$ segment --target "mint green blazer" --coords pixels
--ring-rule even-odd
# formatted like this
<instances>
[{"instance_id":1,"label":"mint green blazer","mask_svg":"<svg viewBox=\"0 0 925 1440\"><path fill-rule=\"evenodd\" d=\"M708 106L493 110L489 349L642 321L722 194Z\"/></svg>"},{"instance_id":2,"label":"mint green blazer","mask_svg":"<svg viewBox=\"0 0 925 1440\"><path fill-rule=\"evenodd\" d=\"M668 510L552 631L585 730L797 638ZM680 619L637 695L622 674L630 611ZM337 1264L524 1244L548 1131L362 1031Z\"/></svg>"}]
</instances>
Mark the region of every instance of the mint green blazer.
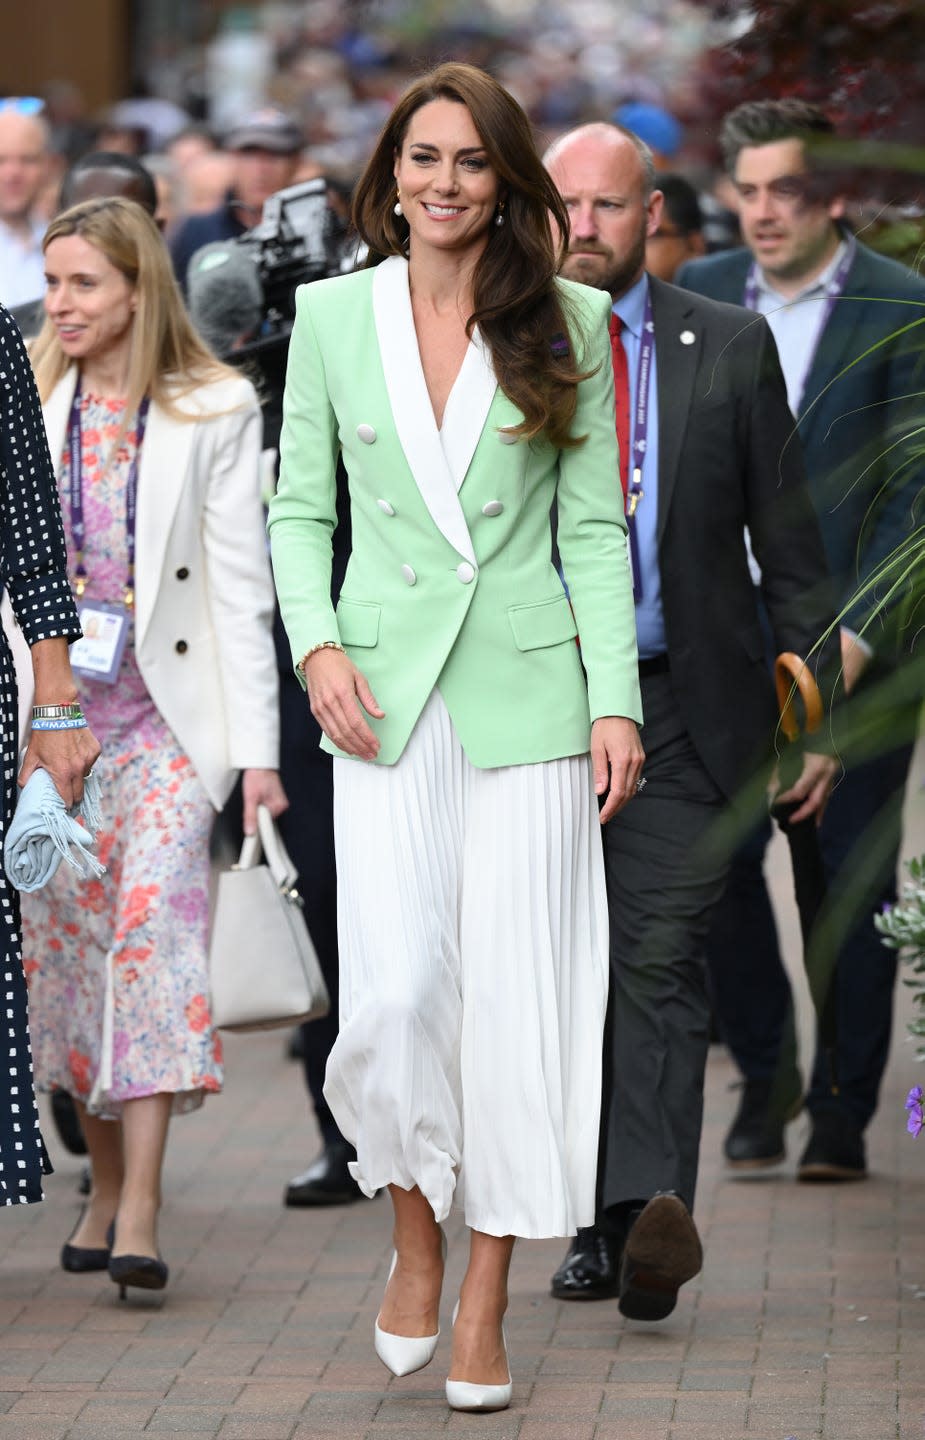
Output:
<instances>
[{"instance_id":1,"label":"mint green blazer","mask_svg":"<svg viewBox=\"0 0 925 1440\"><path fill-rule=\"evenodd\" d=\"M288 362L278 491L270 506L269 526L276 587L295 662L321 640L338 640L366 676L386 718L369 721L381 742L377 764L397 761L432 690L438 686L468 759L480 769L535 762L588 752L591 720L608 715L641 720L634 615L616 445L608 295L560 280L582 332L571 337L582 368L595 372L580 384L575 433L588 436L583 446L562 452L543 439L513 442L505 431L523 416L497 385L486 345L473 336L438 432L421 365L410 301L407 261L393 256L374 268L300 287ZM341 451L349 480L353 547L336 613L330 601L331 539L336 522L336 461ZM550 560L550 507L558 508L558 543L572 605Z\"/></svg>"}]
</instances>

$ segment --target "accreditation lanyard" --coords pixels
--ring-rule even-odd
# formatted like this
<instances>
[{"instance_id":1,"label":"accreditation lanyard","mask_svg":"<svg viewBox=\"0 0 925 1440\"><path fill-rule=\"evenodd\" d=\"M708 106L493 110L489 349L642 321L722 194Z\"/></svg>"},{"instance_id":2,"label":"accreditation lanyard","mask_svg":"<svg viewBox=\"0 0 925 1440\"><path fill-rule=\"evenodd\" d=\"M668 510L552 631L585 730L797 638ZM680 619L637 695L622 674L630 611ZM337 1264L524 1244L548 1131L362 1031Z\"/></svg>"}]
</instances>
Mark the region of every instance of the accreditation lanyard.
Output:
<instances>
[{"instance_id":1,"label":"accreditation lanyard","mask_svg":"<svg viewBox=\"0 0 925 1440\"><path fill-rule=\"evenodd\" d=\"M838 265L824 288L825 302L821 309L814 340L808 356L799 386L794 388L793 394L799 397L795 402L795 409L800 410L806 384L817 354L821 339L838 299L843 295L848 276L856 256L857 244L854 235L847 237L844 253ZM753 260L747 276L743 302L746 308L757 312L759 307L759 268L757 262Z\"/></svg>"},{"instance_id":2,"label":"accreditation lanyard","mask_svg":"<svg viewBox=\"0 0 925 1440\"><path fill-rule=\"evenodd\" d=\"M69 472L68 495L71 517L71 528L76 555L75 574L75 589L78 600L84 595L88 577L84 561L85 527L83 503L81 386L78 382L71 408L69 427ZM126 485L126 530L128 563L123 598L126 608L131 609L134 602L135 578L135 543L138 470L149 406L149 396L144 396L137 411L135 452L130 465Z\"/></svg>"},{"instance_id":3,"label":"accreditation lanyard","mask_svg":"<svg viewBox=\"0 0 925 1440\"><path fill-rule=\"evenodd\" d=\"M635 516L639 503L643 499L642 472L646 456L649 418L649 398L652 363L654 352L654 325L651 295L647 287L641 339L637 365L635 403L631 417L630 438L630 453L631 467L627 488L626 515L633 583L634 602L638 603L642 598L642 579L639 555L639 547Z\"/></svg>"}]
</instances>

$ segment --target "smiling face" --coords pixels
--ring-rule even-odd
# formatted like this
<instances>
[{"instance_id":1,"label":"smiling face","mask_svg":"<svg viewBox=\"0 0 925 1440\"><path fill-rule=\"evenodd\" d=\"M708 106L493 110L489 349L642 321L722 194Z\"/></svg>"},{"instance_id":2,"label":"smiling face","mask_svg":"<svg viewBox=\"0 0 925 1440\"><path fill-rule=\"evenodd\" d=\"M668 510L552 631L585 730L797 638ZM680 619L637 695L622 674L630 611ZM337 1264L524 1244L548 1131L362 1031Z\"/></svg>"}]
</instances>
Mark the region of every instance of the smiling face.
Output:
<instances>
[{"instance_id":1,"label":"smiling face","mask_svg":"<svg viewBox=\"0 0 925 1440\"><path fill-rule=\"evenodd\" d=\"M813 193L813 177L807 168L802 141L795 138L742 148L737 157L733 177L739 201L739 218L744 240L770 280L798 289L826 267L841 238L835 222L844 212L844 201L838 197L825 202Z\"/></svg>"},{"instance_id":2,"label":"smiling face","mask_svg":"<svg viewBox=\"0 0 925 1440\"><path fill-rule=\"evenodd\" d=\"M654 191L647 198L642 161L633 143L618 133L578 133L558 146L547 160L547 167L566 204L571 222L567 253L561 272L566 277L609 292L616 299L639 279L645 266L646 238L658 229L662 211L662 192Z\"/></svg>"},{"instance_id":3,"label":"smiling face","mask_svg":"<svg viewBox=\"0 0 925 1440\"><path fill-rule=\"evenodd\" d=\"M137 301L135 289L102 251L78 234L56 237L49 243L45 252L46 286L45 309L55 326L63 350L70 359L83 363L128 349Z\"/></svg>"},{"instance_id":4,"label":"smiling face","mask_svg":"<svg viewBox=\"0 0 925 1440\"><path fill-rule=\"evenodd\" d=\"M420 249L479 254L487 242L500 193L499 180L466 105L443 98L425 104L413 114L393 168L403 212L410 228L410 254Z\"/></svg>"}]
</instances>

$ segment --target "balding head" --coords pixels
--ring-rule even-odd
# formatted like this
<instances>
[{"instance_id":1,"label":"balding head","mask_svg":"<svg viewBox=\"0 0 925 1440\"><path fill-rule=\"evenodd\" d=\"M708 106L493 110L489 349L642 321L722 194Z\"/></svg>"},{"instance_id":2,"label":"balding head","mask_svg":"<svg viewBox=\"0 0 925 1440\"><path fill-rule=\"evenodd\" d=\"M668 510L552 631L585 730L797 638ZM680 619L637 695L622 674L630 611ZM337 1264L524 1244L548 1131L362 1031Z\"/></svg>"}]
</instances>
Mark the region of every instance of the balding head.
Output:
<instances>
[{"instance_id":1,"label":"balding head","mask_svg":"<svg viewBox=\"0 0 925 1440\"><path fill-rule=\"evenodd\" d=\"M644 271L646 238L658 227L662 206L662 193L655 189L655 170L650 150L638 137L620 127L601 123L579 127L559 138L546 153L543 160L566 204L570 218L569 246L562 272L567 277L607 291L616 299L639 279Z\"/></svg>"},{"instance_id":2,"label":"balding head","mask_svg":"<svg viewBox=\"0 0 925 1440\"><path fill-rule=\"evenodd\" d=\"M13 226L22 225L29 219L49 172L49 131L42 117L24 114L13 108L0 108L0 220Z\"/></svg>"}]
</instances>

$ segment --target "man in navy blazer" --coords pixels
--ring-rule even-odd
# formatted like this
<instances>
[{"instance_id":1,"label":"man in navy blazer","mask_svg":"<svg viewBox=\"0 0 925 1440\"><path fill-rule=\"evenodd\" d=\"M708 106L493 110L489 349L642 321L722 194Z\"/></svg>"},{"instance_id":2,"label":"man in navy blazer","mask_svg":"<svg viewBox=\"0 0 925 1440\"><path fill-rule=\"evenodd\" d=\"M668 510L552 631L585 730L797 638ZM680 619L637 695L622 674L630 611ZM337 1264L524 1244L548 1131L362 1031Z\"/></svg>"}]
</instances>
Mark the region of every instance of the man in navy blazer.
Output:
<instances>
[{"instance_id":1,"label":"man in navy blazer","mask_svg":"<svg viewBox=\"0 0 925 1440\"><path fill-rule=\"evenodd\" d=\"M853 1180L867 1174L863 1132L874 1111L888 1052L896 962L873 928L873 915L894 896L903 799L919 701L902 657L907 644L896 603L883 604L890 584L876 578L883 563L911 533L922 476L914 437L921 411L925 283L857 241L843 221L845 201L832 177L812 160L812 141L833 129L821 110L797 100L746 102L726 117L722 132L723 154L741 200L740 223L747 247L686 264L677 282L705 296L740 304L766 316L777 342L790 403L830 566L838 588L846 725L863 710L864 744L857 746L837 720L835 738L847 771L834 793L820 831L835 927L828 957L836 988L838 1090L817 1055L807 1098L812 1130L797 1172L801 1180ZM726 1159L737 1168L758 1168L783 1159L786 1108L798 1086L791 1036L791 998L761 869L767 829L742 851L734 867L710 945L711 976L719 1026L746 1078L739 1109L725 1142Z\"/></svg>"}]
</instances>

